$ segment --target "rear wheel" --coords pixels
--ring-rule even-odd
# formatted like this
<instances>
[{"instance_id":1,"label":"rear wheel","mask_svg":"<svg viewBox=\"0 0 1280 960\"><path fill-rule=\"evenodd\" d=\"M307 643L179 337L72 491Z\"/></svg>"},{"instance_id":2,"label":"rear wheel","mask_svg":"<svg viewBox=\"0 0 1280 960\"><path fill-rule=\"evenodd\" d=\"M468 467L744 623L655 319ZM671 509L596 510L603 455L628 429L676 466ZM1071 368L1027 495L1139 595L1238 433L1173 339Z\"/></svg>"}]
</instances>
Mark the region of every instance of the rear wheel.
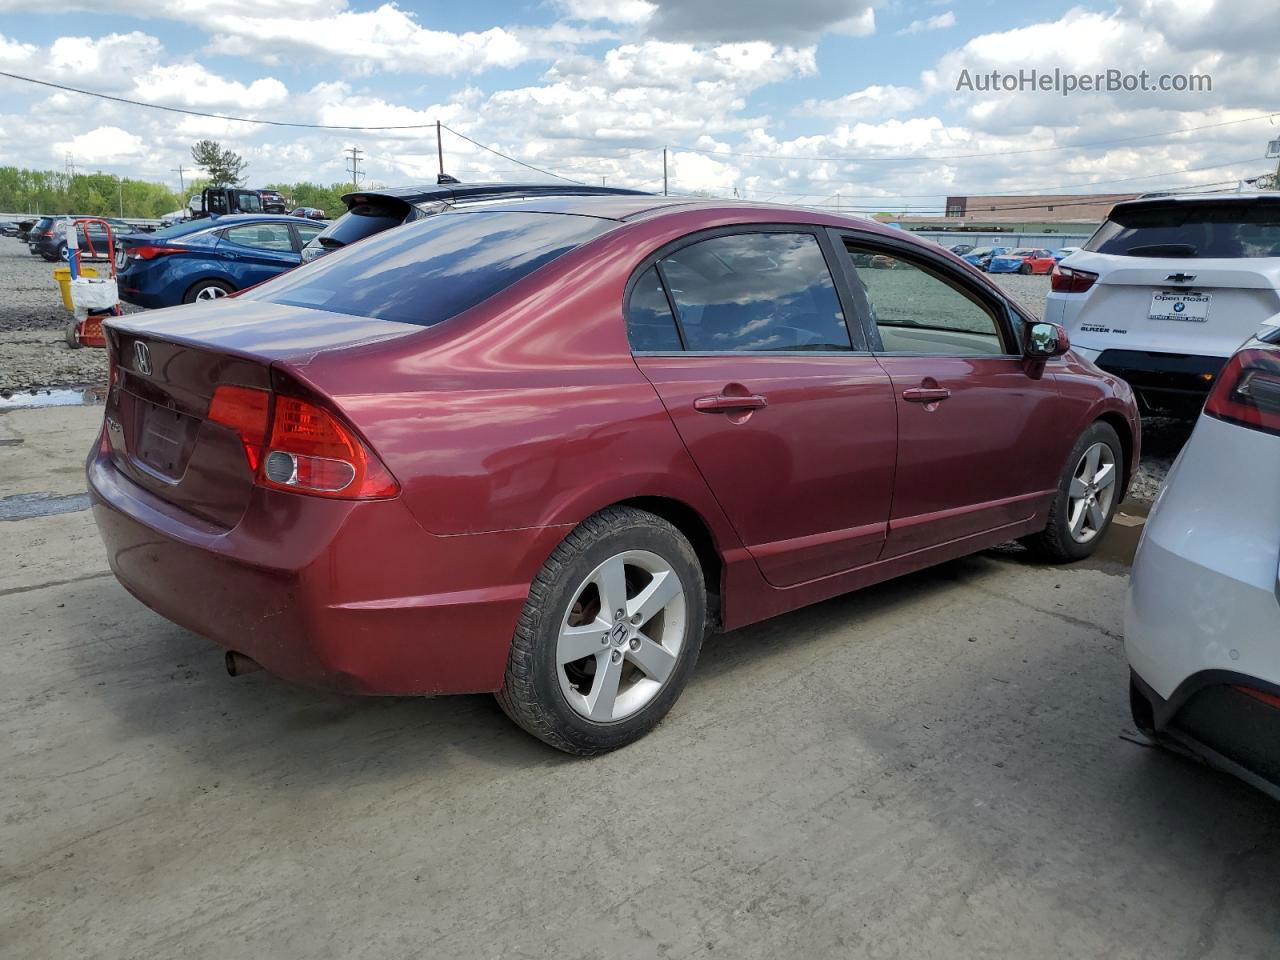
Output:
<instances>
[{"instance_id":1,"label":"rear wheel","mask_svg":"<svg viewBox=\"0 0 1280 960\"><path fill-rule=\"evenodd\" d=\"M1124 474L1123 449L1116 431L1109 425L1100 421L1090 426L1079 438L1067 460L1055 497L1050 507L1047 526L1043 531L1023 539L1024 543L1039 560L1055 563L1071 562L1089 557L1098 547L1114 515L1120 497L1120 479Z\"/></svg>"},{"instance_id":2,"label":"rear wheel","mask_svg":"<svg viewBox=\"0 0 1280 960\"><path fill-rule=\"evenodd\" d=\"M513 638L504 683L496 698L504 711L522 728L555 748L578 755L594 755L629 744L650 731L675 703L694 669L706 626L706 593L701 568L690 542L668 521L632 508L612 507L585 520L560 544L535 578Z\"/></svg>"},{"instance_id":3,"label":"rear wheel","mask_svg":"<svg viewBox=\"0 0 1280 960\"><path fill-rule=\"evenodd\" d=\"M233 292L234 288L225 282L214 280L206 280L198 282L188 289L183 298L183 303L191 303L219 299Z\"/></svg>"},{"instance_id":4,"label":"rear wheel","mask_svg":"<svg viewBox=\"0 0 1280 960\"><path fill-rule=\"evenodd\" d=\"M1031 264L1027 263L1024 263L1019 266L1018 272L1023 275L1028 275L1033 272L1033 268Z\"/></svg>"}]
</instances>

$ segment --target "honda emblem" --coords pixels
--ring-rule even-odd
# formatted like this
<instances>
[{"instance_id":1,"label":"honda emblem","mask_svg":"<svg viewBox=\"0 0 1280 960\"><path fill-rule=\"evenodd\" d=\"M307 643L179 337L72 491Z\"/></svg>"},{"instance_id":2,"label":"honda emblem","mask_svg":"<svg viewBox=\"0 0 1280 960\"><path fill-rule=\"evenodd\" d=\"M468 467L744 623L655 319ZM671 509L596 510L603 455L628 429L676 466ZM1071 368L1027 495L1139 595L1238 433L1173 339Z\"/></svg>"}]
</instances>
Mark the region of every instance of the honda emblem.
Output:
<instances>
[{"instance_id":1,"label":"honda emblem","mask_svg":"<svg viewBox=\"0 0 1280 960\"><path fill-rule=\"evenodd\" d=\"M152 372L150 353L148 345L144 342L136 340L133 346L134 356L134 367L137 372L149 376Z\"/></svg>"}]
</instances>

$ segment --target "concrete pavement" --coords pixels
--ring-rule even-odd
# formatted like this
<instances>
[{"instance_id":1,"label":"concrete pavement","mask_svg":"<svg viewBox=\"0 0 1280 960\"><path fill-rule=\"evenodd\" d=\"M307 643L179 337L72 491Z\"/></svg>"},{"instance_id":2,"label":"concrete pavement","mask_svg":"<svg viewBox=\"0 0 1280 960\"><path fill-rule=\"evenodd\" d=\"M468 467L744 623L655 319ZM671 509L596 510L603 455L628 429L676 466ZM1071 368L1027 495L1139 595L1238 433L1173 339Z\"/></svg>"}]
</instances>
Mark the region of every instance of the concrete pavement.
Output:
<instances>
[{"instance_id":1,"label":"concrete pavement","mask_svg":"<svg viewBox=\"0 0 1280 960\"><path fill-rule=\"evenodd\" d=\"M1120 633L1125 568L1109 561L1069 569L1032 566L1010 551L971 558L709 641L693 682L669 718L641 743L600 759L574 760L555 753L511 726L488 697L359 700L292 688L263 673L232 681L213 646L148 612L109 577L87 510L0 522L7 562L0 575L0 956L7 958L638 957L822 958L827 957L1274 957L1280 949L1280 810L1259 793L1204 768L1131 741ZM0 458L0 495L82 492L81 464L101 408L0 412Z\"/></svg>"}]
</instances>

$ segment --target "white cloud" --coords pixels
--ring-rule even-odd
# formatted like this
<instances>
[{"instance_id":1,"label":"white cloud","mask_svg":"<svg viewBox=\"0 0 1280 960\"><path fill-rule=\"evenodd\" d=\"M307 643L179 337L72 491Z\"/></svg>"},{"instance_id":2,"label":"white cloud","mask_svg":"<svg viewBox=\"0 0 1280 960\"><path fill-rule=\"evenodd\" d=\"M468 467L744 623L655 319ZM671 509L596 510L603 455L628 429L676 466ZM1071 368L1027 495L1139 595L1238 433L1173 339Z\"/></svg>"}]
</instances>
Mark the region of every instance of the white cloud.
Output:
<instances>
[{"instance_id":1,"label":"white cloud","mask_svg":"<svg viewBox=\"0 0 1280 960\"><path fill-rule=\"evenodd\" d=\"M802 110L813 115L849 119L872 119L899 114L919 106L925 99L924 94L916 88L890 85L872 85L839 98L830 100L807 100L801 106Z\"/></svg>"},{"instance_id":2,"label":"white cloud","mask_svg":"<svg viewBox=\"0 0 1280 960\"><path fill-rule=\"evenodd\" d=\"M912 21L908 26L898 31L899 34L907 35L954 27L956 20L954 12L949 10L941 14L926 18Z\"/></svg>"},{"instance_id":3,"label":"white cloud","mask_svg":"<svg viewBox=\"0 0 1280 960\"><path fill-rule=\"evenodd\" d=\"M288 100L289 92L283 83L272 77L258 78L248 85L226 79L211 73L198 63L156 65L135 77L133 91L137 98L144 101L211 111L237 109L242 112L256 112L268 107L281 105Z\"/></svg>"},{"instance_id":4,"label":"white cloud","mask_svg":"<svg viewBox=\"0 0 1280 960\"><path fill-rule=\"evenodd\" d=\"M142 138L115 126L102 126L64 141L55 142L50 149L50 154L60 160L67 154L77 157L88 157L99 163L109 163L141 157L148 147Z\"/></svg>"},{"instance_id":5,"label":"white cloud","mask_svg":"<svg viewBox=\"0 0 1280 960\"><path fill-rule=\"evenodd\" d=\"M638 24L650 20L658 5L647 0L558 0L557 7L571 20L607 20L624 24Z\"/></svg>"}]
</instances>

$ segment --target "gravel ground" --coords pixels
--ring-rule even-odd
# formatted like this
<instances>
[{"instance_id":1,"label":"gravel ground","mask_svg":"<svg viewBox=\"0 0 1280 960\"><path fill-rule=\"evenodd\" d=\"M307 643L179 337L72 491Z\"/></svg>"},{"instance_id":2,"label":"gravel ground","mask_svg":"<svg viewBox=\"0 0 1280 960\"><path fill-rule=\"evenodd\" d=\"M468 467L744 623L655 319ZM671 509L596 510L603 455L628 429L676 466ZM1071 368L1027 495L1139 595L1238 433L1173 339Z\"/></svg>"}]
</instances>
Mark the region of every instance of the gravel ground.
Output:
<instances>
[{"instance_id":1,"label":"gravel ground","mask_svg":"<svg viewBox=\"0 0 1280 960\"><path fill-rule=\"evenodd\" d=\"M64 329L69 320L51 274L54 265L29 254L25 245L10 238L0 238L0 398L16 393L36 393L50 387L90 385L104 382L106 373L103 351L69 348L64 341ZM1130 495L1134 500L1149 501L1156 495L1171 463L1189 433L1191 422L1166 418L1152 418L1144 423L1144 453L1138 476ZM991 275L997 284L1038 315L1042 315L1049 287L1048 276ZM141 309L126 305L129 313Z\"/></svg>"},{"instance_id":2,"label":"gravel ground","mask_svg":"<svg viewBox=\"0 0 1280 960\"><path fill-rule=\"evenodd\" d=\"M56 265L29 254L26 245L4 236L0 241L0 397L8 393L34 391L48 387L101 383L106 378L105 356L101 350L69 348L65 342L63 333L71 318L63 306L52 272ZM133 312L140 309L126 305L126 311Z\"/></svg>"}]
</instances>

